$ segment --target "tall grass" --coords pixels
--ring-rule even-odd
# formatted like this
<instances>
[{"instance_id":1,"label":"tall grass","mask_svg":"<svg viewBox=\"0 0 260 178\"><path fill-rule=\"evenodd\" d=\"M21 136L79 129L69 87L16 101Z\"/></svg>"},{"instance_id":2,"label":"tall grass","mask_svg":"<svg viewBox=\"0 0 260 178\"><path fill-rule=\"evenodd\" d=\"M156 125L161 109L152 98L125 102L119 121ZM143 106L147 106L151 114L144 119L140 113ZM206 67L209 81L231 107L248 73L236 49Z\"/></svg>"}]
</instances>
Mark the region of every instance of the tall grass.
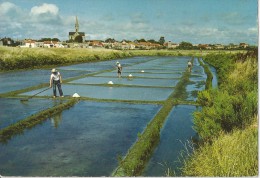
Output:
<instances>
[{"instance_id":1,"label":"tall grass","mask_svg":"<svg viewBox=\"0 0 260 178\"><path fill-rule=\"evenodd\" d=\"M207 51L202 53L197 50L123 50L101 49L97 49L75 48L26 48L0 47L0 70L13 70L20 69L37 68L45 66L65 65L79 63L98 61L114 59L129 57L138 56L202 56L211 53L218 53L218 51ZM231 51L222 51L228 53Z\"/></svg>"},{"instance_id":2,"label":"tall grass","mask_svg":"<svg viewBox=\"0 0 260 178\"><path fill-rule=\"evenodd\" d=\"M194 154L189 160L185 162L185 166L183 170L183 175L188 176L193 176L214 177L216 176L221 177L225 177L258 176L258 145L257 141L258 137L258 132L257 127L251 126L246 129L242 131L240 130L236 130L232 133L228 134L222 134L216 139L214 139L212 144L207 143L202 147L201 147L192 154Z\"/></svg>"}]
</instances>

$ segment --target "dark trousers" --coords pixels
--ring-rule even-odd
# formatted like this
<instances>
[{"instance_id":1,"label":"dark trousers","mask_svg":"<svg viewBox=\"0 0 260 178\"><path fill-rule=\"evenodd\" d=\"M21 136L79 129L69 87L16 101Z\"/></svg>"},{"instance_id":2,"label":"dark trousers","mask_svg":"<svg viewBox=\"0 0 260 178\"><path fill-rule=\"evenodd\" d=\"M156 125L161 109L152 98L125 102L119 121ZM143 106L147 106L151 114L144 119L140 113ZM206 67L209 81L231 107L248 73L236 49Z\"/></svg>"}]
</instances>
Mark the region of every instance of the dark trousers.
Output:
<instances>
[{"instance_id":1,"label":"dark trousers","mask_svg":"<svg viewBox=\"0 0 260 178\"><path fill-rule=\"evenodd\" d=\"M56 96L56 85L58 88L60 96L63 96L63 92L62 92L60 80L56 81L53 80L53 95Z\"/></svg>"}]
</instances>

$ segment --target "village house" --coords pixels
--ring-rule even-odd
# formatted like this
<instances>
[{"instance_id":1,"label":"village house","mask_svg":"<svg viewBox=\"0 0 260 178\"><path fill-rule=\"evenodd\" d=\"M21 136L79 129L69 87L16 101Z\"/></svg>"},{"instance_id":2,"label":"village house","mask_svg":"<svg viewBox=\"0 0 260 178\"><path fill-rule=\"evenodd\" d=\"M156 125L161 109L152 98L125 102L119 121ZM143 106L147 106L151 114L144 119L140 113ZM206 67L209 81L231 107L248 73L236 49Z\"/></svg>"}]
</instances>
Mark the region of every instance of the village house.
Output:
<instances>
[{"instance_id":1,"label":"village house","mask_svg":"<svg viewBox=\"0 0 260 178\"><path fill-rule=\"evenodd\" d=\"M215 44L214 47L214 49L224 49L224 45L220 44Z\"/></svg>"},{"instance_id":2,"label":"village house","mask_svg":"<svg viewBox=\"0 0 260 178\"><path fill-rule=\"evenodd\" d=\"M171 42L171 41L167 41L169 42L164 43L164 46L168 49L173 49L179 46L178 44L174 43Z\"/></svg>"},{"instance_id":3,"label":"village house","mask_svg":"<svg viewBox=\"0 0 260 178\"><path fill-rule=\"evenodd\" d=\"M103 48L104 46L104 45L101 40L91 40L86 43L88 43L88 47L91 48Z\"/></svg>"},{"instance_id":4,"label":"village house","mask_svg":"<svg viewBox=\"0 0 260 178\"><path fill-rule=\"evenodd\" d=\"M36 41L34 40L28 39L23 41L23 45L19 46L21 47L32 48L38 47L36 45Z\"/></svg>"},{"instance_id":5,"label":"village house","mask_svg":"<svg viewBox=\"0 0 260 178\"><path fill-rule=\"evenodd\" d=\"M43 47L48 48L64 48L64 46L61 42L55 41L44 41L43 43Z\"/></svg>"},{"instance_id":6,"label":"village house","mask_svg":"<svg viewBox=\"0 0 260 178\"><path fill-rule=\"evenodd\" d=\"M247 48L249 45L245 43L241 43L240 42L239 47L243 48Z\"/></svg>"}]
</instances>

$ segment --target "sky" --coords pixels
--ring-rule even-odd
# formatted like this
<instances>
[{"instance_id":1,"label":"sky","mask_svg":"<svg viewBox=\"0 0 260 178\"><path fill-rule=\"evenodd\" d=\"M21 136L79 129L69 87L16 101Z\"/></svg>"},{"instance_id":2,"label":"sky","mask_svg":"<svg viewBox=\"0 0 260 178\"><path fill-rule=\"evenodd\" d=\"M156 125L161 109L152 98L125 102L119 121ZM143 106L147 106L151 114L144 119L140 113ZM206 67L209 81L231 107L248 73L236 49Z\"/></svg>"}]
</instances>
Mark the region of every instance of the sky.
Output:
<instances>
[{"instance_id":1,"label":"sky","mask_svg":"<svg viewBox=\"0 0 260 178\"><path fill-rule=\"evenodd\" d=\"M0 38L9 37L15 39L25 39L58 38L63 41L68 40L69 36L68 34L75 31L75 18L78 17L80 32L85 32L86 36L86 40L104 40L108 38L113 38L119 41L124 39L129 40L143 39L148 40L153 39L158 41L162 35L166 40L176 43L184 41L194 44L227 44L231 43L238 44L242 42L254 45L258 44L258 0L0 0Z\"/></svg>"}]
</instances>

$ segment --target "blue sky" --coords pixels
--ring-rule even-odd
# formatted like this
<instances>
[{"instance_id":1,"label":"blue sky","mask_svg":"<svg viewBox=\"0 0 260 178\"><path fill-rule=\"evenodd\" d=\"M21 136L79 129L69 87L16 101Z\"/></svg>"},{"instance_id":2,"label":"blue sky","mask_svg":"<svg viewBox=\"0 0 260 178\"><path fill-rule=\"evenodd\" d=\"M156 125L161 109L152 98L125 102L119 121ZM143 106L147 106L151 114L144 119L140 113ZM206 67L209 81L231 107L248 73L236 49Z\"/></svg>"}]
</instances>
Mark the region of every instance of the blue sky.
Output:
<instances>
[{"instance_id":1,"label":"blue sky","mask_svg":"<svg viewBox=\"0 0 260 178\"><path fill-rule=\"evenodd\" d=\"M152 39L158 41L161 36L164 36L166 41L170 41L178 43L182 41L187 41L196 44L201 44L208 43L213 44L220 43L224 44L245 42L251 44L258 44L258 0L8 0L0 0L0 38L5 37L10 37L16 39L20 39L29 38L38 39L46 37L57 38L61 40L68 40L68 32L74 31L75 20L75 16L78 16L80 27L80 31L86 33L86 39L90 40L97 39L104 40L108 38L113 38L117 40L121 40L125 39L132 40L143 38L147 40Z\"/></svg>"}]
</instances>

